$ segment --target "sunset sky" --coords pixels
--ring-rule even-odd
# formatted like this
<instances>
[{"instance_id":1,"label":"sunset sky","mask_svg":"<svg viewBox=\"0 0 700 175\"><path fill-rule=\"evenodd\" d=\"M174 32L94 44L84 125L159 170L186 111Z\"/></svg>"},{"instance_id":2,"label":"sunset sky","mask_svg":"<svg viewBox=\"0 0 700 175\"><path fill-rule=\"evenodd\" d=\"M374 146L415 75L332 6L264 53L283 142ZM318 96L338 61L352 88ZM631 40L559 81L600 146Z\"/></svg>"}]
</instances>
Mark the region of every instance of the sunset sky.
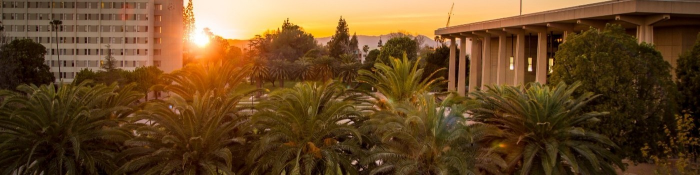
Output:
<instances>
[{"instance_id":1,"label":"sunset sky","mask_svg":"<svg viewBox=\"0 0 700 175\"><path fill-rule=\"evenodd\" d=\"M232 39L248 39L267 30L276 30L285 19L289 18L291 22L301 26L316 37L327 37L333 34L339 18L343 16L349 24L350 32L355 32L359 35L378 35L398 31L404 31L421 34L432 37L435 29L445 27L449 10L454 1L454 12L450 24L455 25L512 16L519 14L519 0L465 0L455 1L433 0L276 0L193 0L194 10L197 28L209 27L215 34ZM604 0L523 0L523 14L599 2ZM188 0L184 0L186 4Z\"/></svg>"}]
</instances>

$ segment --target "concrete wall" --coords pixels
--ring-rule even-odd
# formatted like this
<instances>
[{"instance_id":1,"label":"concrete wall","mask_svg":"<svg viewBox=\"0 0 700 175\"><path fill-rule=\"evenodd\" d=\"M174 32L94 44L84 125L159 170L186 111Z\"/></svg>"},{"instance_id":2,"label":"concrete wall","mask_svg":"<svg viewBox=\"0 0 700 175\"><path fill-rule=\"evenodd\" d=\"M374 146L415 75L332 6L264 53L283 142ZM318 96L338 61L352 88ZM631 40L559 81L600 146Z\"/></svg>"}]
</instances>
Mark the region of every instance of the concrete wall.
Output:
<instances>
[{"instance_id":1,"label":"concrete wall","mask_svg":"<svg viewBox=\"0 0 700 175\"><path fill-rule=\"evenodd\" d=\"M692 48L694 44L697 39L697 36L700 31L700 26L674 26L670 27L654 27L654 44L656 49L660 51L664 59L670 63L673 69L671 73L675 76L674 70L677 65L677 60L681 54L688 50Z\"/></svg>"}]
</instances>

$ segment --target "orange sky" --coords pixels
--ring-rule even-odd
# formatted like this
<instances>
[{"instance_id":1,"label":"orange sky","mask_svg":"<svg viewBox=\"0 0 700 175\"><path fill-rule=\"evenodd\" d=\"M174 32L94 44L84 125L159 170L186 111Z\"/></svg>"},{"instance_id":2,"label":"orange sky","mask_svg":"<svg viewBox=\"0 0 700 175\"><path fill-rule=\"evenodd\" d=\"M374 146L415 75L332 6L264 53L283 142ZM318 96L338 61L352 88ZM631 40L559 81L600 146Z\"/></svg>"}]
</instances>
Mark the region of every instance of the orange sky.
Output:
<instances>
[{"instance_id":1,"label":"orange sky","mask_svg":"<svg viewBox=\"0 0 700 175\"><path fill-rule=\"evenodd\" d=\"M359 35L378 35L398 31L404 31L426 35L432 37L435 29L445 27L448 13L453 1L455 5L451 25L455 25L511 16L519 14L519 0L459 0L455 1L433 0L193 0L194 10L197 28L209 27L215 34L234 39L248 39L267 30L276 30L285 19L289 18L291 22L301 26L316 37L325 37L330 36L334 33L339 17L343 16L349 24L350 32L355 32ZM604 0L523 0L523 14L599 2Z\"/></svg>"}]
</instances>

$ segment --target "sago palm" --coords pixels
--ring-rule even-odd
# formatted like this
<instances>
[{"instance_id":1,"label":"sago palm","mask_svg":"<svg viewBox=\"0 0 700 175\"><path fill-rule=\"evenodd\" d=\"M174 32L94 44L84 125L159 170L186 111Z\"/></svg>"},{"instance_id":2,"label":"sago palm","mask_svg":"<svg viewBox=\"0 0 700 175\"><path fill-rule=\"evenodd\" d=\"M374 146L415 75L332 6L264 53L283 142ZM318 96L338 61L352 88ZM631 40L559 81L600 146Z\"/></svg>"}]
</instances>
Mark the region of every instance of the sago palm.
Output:
<instances>
[{"instance_id":1,"label":"sago palm","mask_svg":"<svg viewBox=\"0 0 700 175\"><path fill-rule=\"evenodd\" d=\"M495 128L484 125L465 125L463 113L468 109L461 104L448 105L447 100L442 104L435 101L435 97L424 93L418 97L415 103L401 103L393 109L405 115L400 115L392 111L380 111L370 118L361 128L363 132L370 133L377 136L380 142L362 162L370 170L369 174L405 174L428 175L459 174L479 174L483 172L493 174L499 174L506 166L506 162L497 155L482 149L482 145L488 145L488 139L500 136Z\"/></svg>"},{"instance_id":2,"label":"sago palm","mask_svg":"<svg viewBox=\"0 0 700 175\"><path fill-rule=\"evenodd\" d=\"M372 85L374 87L391 102L410 101L415 101L421 93L427 92L435 86L446 81L441 77L434 77L435 74L444 69L440 69L432 73L427 77L423 78L423 69L419 68L420 59L415 62L410 61L404 53L404 57L401 59L392 58L389 65L379 62L374 64L374 72L366 70L360 70L359 73L358 81Z\"/></svg>"},{"instance_id":3,"label":"sago palm","mask_svg":"<svg viewBox=\"0 0 700 175\"><path fill-rule=\"evenodd\" d=\"M251 174L278 174L282 173L307 175L314 174L334 174L339 173L348 174L357 174L357 169L350 158L352 154L358 154L362 152L358 146L361 141L359 132L351 123L362 115L355 107L354 96L350 95L340 84L334 83L323 84L317 83L306 82L298 84L292 88L281 89L270 94L270 99L260 104L260 111L253 116L253 120L256 126L260 131L261 137L252 150L247 159Z\"/></svg>"},{"instance_id":4,"label":"sago palm","mask_svg":"<svg viewBox=\"0 0 700 175\"><path fill-rule=\"evenodd\" d=\"M164 89L179 95L187 100L192 100L194 94L199 93L203 94L211 90L216 95L226 95L230 93L243 82L250 71L249 67L239 67L229 62L222 64L211 64L205 65L199 64L189 64L182 69L164 76L165 81L171 81L172 83L165 86Z\"/></svg>"},{"instance_id":5,"label":"sago palm","mask_svg":"<svg viewBox=\"0 0 700 175\"><path fill-rule=\"evenodd\" d=\"M352 55L344 54L345 55L341 55L340 62L336 69L337 73L338 76L341 82L346 83L346 85L350 85L355 80L358 75L358 71L362 65L357 58Z\"/></svg>"},{"instance_id":6,"label":"sago palm","mask_svg":"<svg viewBox=\"0 0 700 175\"><path fill-rule=\"evenodd\" d=\"M89 174L110 173L118 167L114 158L119 151L121 143L130 137L131 133L118 127L124 122L122 118L134 110L130 105L143 96L135 91L133 85L120 88L115 84L108 86L100 84L91 87L85 82L76 85L68 84L56 87L52 84L39 86L20 85L17 89L21 92L1 91L0 95L4 99L0 107L0 170L2 174Z\"/></svg>"},{"instance_id":7,"label":"sago palm","mask_svg":"<svg viewBox=\"0 0 700 175\"><path fill-rule=\"evenodd\" d=\"M244 141L240 134L246 125L246 118L238 115L239 110L236 106L241 98L241 95L229 96L220 96L210 91L204 94L196 93L190 102L176 94L163 101L147 104L144 110L140 112L134 117L136 137L124 144L129 147L123 153L120 158L126 162L114 174L233 174L233 162L243 158L235 157L230 148Z\"/></svg>"},{"instance_id":8,"label":"sago palm","mask_svg":"<svg viewBox=\"0 0 700 175\"><path fill-rule=\"evenodd\" d=\"M588 130L585 125L598 121L597 117L607 113L582 111L582 107L598 96L588 92L578 97L573 96L574 91L580 84L576 83L570 86L562 83L552 88L536 83L527 89L509 86L492 86L483 91L472 93L481 107L474 110L473 116L475 121L499 127L505 134L500 146L495 148L508 153L506 160L510 162L511 170L521 174L615 174L615 167L623 168L620 158L616 157L611 151L617 146L607 137Z\"/></svg>"}]
</instances>

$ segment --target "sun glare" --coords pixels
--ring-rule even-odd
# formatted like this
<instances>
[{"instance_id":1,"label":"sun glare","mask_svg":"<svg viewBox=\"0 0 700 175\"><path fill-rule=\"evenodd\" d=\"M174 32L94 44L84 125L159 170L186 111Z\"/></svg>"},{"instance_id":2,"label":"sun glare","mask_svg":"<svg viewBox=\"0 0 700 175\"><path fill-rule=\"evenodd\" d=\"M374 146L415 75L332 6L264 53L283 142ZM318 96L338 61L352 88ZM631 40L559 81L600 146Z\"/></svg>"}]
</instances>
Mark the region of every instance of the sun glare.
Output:
<instances>
[{"instance_id":1,"label":"sun glare","mask_svg":"<svg viewBox=\"0 0 700 175\"><path fill-rule=\"evenodd\" d=\"M193 36L192 34L192 38L191 38L197 46L202 47L206 46L209 42L210 40L208 36L202 32L196 32Z\"/></svg>"}]
</instances>

